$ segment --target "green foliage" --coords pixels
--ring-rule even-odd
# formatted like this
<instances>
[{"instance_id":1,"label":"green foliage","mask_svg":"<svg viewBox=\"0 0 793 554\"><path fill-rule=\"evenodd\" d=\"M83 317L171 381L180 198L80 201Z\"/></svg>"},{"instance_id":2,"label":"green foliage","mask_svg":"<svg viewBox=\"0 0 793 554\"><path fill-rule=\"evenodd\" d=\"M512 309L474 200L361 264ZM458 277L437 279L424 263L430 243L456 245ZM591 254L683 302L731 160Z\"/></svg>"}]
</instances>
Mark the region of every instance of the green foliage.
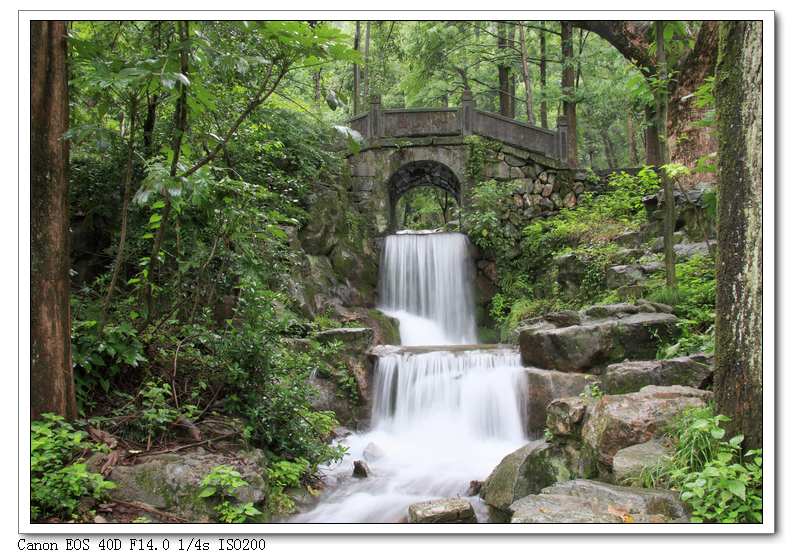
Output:
<instances>
[{"instance_id":1,"label":"green foliage","mask_svg":"<svg viewBox=\"0 0 793 554\"><path fill-rule=\"evenodd\" d=\"M497 259L505 257L510 249L514 248L516 236L509 233L509 226L504 224L504 220L514 192L518 190L519 185L513 182L505 183L489 180L475 184L471 197L471 206L465 216L465 227L470 238L479 247L495 253Z\"/></svg>"},{"instance_id":2,"label":"green foliage","mask_svg":"<svg viewBox=\"0 0 793 554\"><path fill-rule=\"evenodd\" d=\"M715 269L715 259L710 256L694 256L689 259L676 264L676 272L678 284L677 290L672 294L666 287L663 276L657 273L648 280L648 299L673 305L675 309L675 314L680 318L679 325L681 332L681 338L675 343L662 345L659 351L659 357L667 358L699 352L712 352L714 345L715 301L716 294Z\"/></svg>"},{"instance_id":3,"label":"green foliage","mask_svg":"<svg viewBox=\"0 0 793 554\"><path fill-rule=\"evenodd\" d=\"M655 467L646 468L639 477L639 485L651 487L666 487L681 491L681 498L692 510L692 522L753 523L762 521L762 450L741 451L743 436L738 435L724 441L726 431L720 426L730 418L715 414L712 405L704 408L693 408L685 411L674 420L667 431L667 436L674 446L673 454Z\"/></svg>"},{"instance_id":4,"label":"green foliage","mask_svg":"<svg viewBox=\"0 0 793 554\"><path fill-rule=\"evenodd\" d=\"M86 497L101 501L115 484L104 479L100 474L89 471L83 460L84 455L98 448L87 440L87 433L76 429L61 417L53 414L43 414L42 419L31 422L31 518L35 520L40 518L55 517L67 519L78 519L80 515L80 501Z\"/></svg>"},{"instance_id":5,"label":"green foliage","mask_svg":"<svg viewBox=\"0 0 793 554\"><path fill-rule=\"evenodd\" d=\"M305 458L298 458L292 461L288 460L280 460L270 464L267 469L267 474L270 492L267 501L268 508L274 513L291 513L295 508L294 502L285 492L286 489L300 486L302 479L309 470L310 464Z\"/></svg>"},{"instance_id":6,"label":"green foliage","mask_svg":"<svg viewBox=\"0 0 793 554\"><path fill-rule=\"evenodd\" d=\"M554 216L535 220L523 227L520 237L512 237L502 219L511 199L513 189L494 182L480 183L475 190L472 206L476 213L468 217L468 229L473 241L484 250L494 253L499 271L499 291L491 304L490 314L501 326L502 340L523 320L559 309L574 309L607 299L609 294L605 287L606 268L620 262L621 251L614 241L616 236L639 227L647 219L641 198L658 191L660 185L658 175L648 166L632 176L626 173L612 174L605 191L600 194L584 194L574 208L564 209ZM587 268L575 297L565 299L550 285L541 286L547 279L553 258L566 253L573 253Z\"/></svg>"},{"instance_id":7,"label":"green foliage","mask_svg":"<svg viewBox=\"0 0 793 554\"><path fill-rule=\"evenodd\" d=\"M76 394L79 408L83 413L95 403L94 392L98 389L107 395L113 382L123 371L125 367L137 367L146 360L142 343L139 339L137 331L129 322L123 321L117 324L104 325L99 335L96 320L74 320L72 326L72 356L75 373Z\"/></svg>"},{"instance_id":8,"label":"green foliage","mask_svg":"<svg viewBox=\"0 0 793 554\"><path fill-rule=\"evenodd\" d=\"M221 501L214 507L220 522L227 523L243 523L262 514L251 502L243 503L234 501L234 493L239 489L249 485L237 470L227 465L219 465L212 468L210 472L202 479L199 492L199 498L216 498Z\"/></svg>"},{"instance_id":9,"label":"green foliage","mask_svg":"<svg viewBox=\"0 0 793 554\"><path fill-rule=\"evenodd\" d=\"M584 389L579 395L581 398L590 399L600 399L604 394L598 382L593 382L587 384Z\"/></svg>"}]
</instances>

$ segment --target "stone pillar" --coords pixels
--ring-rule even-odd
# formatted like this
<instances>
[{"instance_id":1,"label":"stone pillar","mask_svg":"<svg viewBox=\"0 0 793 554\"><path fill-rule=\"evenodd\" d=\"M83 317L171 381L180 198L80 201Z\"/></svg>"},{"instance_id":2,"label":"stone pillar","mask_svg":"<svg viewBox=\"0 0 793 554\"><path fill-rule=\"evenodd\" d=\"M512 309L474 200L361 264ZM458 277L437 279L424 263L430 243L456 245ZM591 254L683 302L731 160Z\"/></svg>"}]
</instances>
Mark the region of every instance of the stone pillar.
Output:
<instances>
[{"instance_id":1,"label":"stone pillar","mask_svg":"<svg viewBox=\"0 0 793 554\"><path fill-rule=\"evenodd\" d=\"M465 89L462 94L461 103L459 110L460 128L463 135L468 135L472 133L473 123L473 118L475 106L474 102L473 95L470 89Z\"/></svg>"},{"instance_id":2,"label":"stone pillar","mask_svg":"<svg viewBox=\"0 0 793 554\"><path fill-rule=\"evenodd\" d=\"M370 110L368 120L368 132L369 138L374 139L381 137L383 132L382 117L381 98L379 94L375 94L370 97Z\"/></svg>"},{"instance_id":3,"label":"stone pillar","mask_svg":"<svg viewBox=\"0 0 793 554\"><path fill-rule=\"evenodd\" d=\"M567 118L564 116L559 116L557 120L557 129L556 133L557 137L557 158L565 165L569 165L568 162L567 142L568 128Z\"/></svg>"}]
</instances>

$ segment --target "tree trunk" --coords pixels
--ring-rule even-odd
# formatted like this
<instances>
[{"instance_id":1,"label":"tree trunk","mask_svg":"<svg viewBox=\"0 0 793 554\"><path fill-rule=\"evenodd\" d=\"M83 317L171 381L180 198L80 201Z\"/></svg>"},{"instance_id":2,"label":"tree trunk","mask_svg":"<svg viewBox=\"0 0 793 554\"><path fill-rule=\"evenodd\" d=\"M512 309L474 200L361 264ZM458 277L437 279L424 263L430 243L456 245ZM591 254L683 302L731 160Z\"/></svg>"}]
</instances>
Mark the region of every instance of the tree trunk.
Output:
<instances>
[{"instance_id":1,"label":"tree trunk","mask_svg":"<svg viewBox=\"0 0 793 554\"><path fill-rule=\"evenodd\" d=\"M43 413L52 412L71 419L77 415L71 354L71 329L69 295L69 272L68 161L69 157L68 142L62 138L69 125L66 25L63 21L31 21L31 211L31 418L37 418Z\"/></svg>"},{"instance_id":2,"label":"tree trunk","mask_svg":"<svg viewBox=\"0 0 793 554\"><path fill-rule=\"evenodd\" d=\"M629 163L634 167L639 166L639 161L637 143L635 133L633 113L629 110L627 113L626 129L629 151Z\"/></svg>"},{"instance_id":3,"label":"tree trunk","mask_svg":"<svg viewBox=\"0 0 793 554\"><path fill-rule=\"evenodd\" d=\"M170 194L166 186L163 192L165 205L153 244L148 267L149 271L144 290L144 300L147 314L146 321L151 321L154 310L154 289L157 284L159 273L159 255L168 228L172 206ZM173 153L170 170L170 177L176 177L181 153L181 147L187 128L187 102L188 88L180 81L178 85L180 93L174 111L173 137L171 146ZM178 23L180 39L180 72L187 77L189 73L188 56L189 24L186 20Z\"/></svg>"},{"instance_id":4,"label":"tree trunk","mask_svg":"<svg viewBox=\"0 0 793 554\"><path fill-rule=\"evenodd\" d=\"M717 233L718 238L714 391L718 410L733 419L727 426L731 431L745 435L745 448L762 447L762 360L762 135L762 23L754 21L726 21L720 23L718 61L716 71L715 93L719 144L719 191Z\"/></svg>"},{"instance_id":5,"label":"tree trunk","mask_svg":"<svg viewBox=\"0 0 793 554\"><path fill-rule=\"evenodd\" d=\"M656 111L654 107L648 106L645 109L645 116L647 124L645 132L645 150L646 164L653 166L661 165L660 151L658 131L656 124Z\"/></svg>"},{"instance_id":6,"label":"tree trunk","mask_svg":"<svg viewBox=\"0 0 793 554\"><path fill-rule=\"evenodd\" d=\"M668 81L666 55L664 39L664 21L655 21L656 39L656 50L659 85L656 91L656 127L658 131L659 161L661 166L668 164L669 160L666 129L668 102ZM662 166L660 173L664 194L665 209L664 214L664 254L667 288L676 289L675 255L674 249L675 209L673 183L666 171Z\"/></svg>"},{"instance_id":7,"label":"tree trunk","mask_svg":"<svg viewBox=\"0 0 793 554\"><path fill-rule=\"evenodd\" d=\"M498 65L499 97L499 113L504 116L508 117L512 117L512 98L510 94L510 71L509 66L502 58ZM502 22L497 22L497 41L498 53L500 57L505 56L508 48L507 44L506 23Z\"/></svg>"},{"instance_id":8,"label":"tree trunk","mask_svg":"<svg viewBox=\"0 0 793 554\"><path fill-rule=\"evenodd\" d=\"M353 66L353 115L357 115L359 113L360 105L360 67L356 62ZM357 53L360 49L360 21L355 21L354 49Z\"/></svg>"},{"instance_id":9,"label":"tree trunk","mask_svg":"<svg viewBox=\"0 0 793 554\"><path fill-rule=\"evenodd\" d=\"M367 21L365 29L364 63L364 91L363 96L365 100L369 100L370 90L370 80L371 80L369 59L370 47L370 43L371 21Z\"/></svg>"},{"instance_id":10,"label":"tree trunk","mask_svg":"<svg viewBox=\"0 0 793 554\"><path fill-rule=\"evenodd\" d=\"M561 21L562 62L563 60L562 76L563 112L567 119L568 128L567 139L568 144L567 149L568 157L567 162L570 167L577 167L577 133L576 106L574 98L575 70L573 56L572 29L572 23L569 21Z\"/></svg>"},{"instance_id":11,"label":"tree trunk","mask_svg":"<svg viewBox=\"0 0 793 554\"><path fill-rule=\"evenodd\" d=\"M609 170L615 170L618 166L615 150L613 142L610 137L607 129L600 129L599 131L602 140L604 144L604 147L607 163L609 167Z\"/></svg>"},{"instance_id":12,"label":"tree trunk","mask_svg":"<svg viewBox=\"0 0 793 554\"><path fill-rule=\"evenodd\" d=\"M99 323L97 329L98 334L101 335L108 314L112 299L124 261L127 234L129 205L132 193L132 183L134 155L134 142L136 130L138 98L134 96L131 101L129 110L130 128L128 137L126 166L123 180L123 192L121 212L121 220L119 242L109 285L103 303Z\"/></svg>"},{"instance_id":13,"label":"tree trunk","mask_svg":"<svg viewBox=\"0 0 793 554\"><path fill-rule=\"evenodd\" d=\"M531 78L528 63L528 54L525 29L522 22L519 22L519 35L521 54L521 63L523 80L525 91L525 100L527 116L527 122L534 126L535 122L533 107L533 102Z\"/></svg>"},{"instance_id":14,"label":"tree trunk","mask_svg":"<svg viewBox=\"0 0 793 554\"><path fill-rule=\"evenodd\" d=\"M546 58L547 54L546 39L545 33L541 31L540 34L540 92L541 96L540 109L540 117L541 127L545 129L549 128L548 124L547 93L547 63Z\"/></svg>"}]
</instances>

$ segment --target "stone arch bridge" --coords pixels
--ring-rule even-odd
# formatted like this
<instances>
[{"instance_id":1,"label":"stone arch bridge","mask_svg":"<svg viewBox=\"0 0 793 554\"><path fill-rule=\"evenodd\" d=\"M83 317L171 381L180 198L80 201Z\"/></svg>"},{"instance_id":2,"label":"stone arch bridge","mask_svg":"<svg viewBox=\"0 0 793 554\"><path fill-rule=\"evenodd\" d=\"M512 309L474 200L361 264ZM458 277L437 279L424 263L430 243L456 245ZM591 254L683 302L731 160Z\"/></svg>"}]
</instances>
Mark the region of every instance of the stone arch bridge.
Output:
<instances>
[{"instance_id":1,"label":"stone arch bridge","mask_svg":"<svg viewBox=\"0 0 793 554\"><path fill-rule=\"evenodd\" d=\"M348 124L366 139L360 151L349 156L352 197L364 214L370 214L376 232L380 234L396 230L396 203L404 193L418 186L436 186L451 193L464 213L469 203L471 185L468 168L471 149L465 138L471 135L484 136L490 154L478 171L480 179L521 180L520 204L527 217L573 205L585 187L584 174L570 169L566 163L567 125L561 117L556 130L544 129L476 108L470 91L464 91L460 107L453 108L382 109L379 96L372 96L369 111L353 118Z\"/></svg>"}]
</instances>

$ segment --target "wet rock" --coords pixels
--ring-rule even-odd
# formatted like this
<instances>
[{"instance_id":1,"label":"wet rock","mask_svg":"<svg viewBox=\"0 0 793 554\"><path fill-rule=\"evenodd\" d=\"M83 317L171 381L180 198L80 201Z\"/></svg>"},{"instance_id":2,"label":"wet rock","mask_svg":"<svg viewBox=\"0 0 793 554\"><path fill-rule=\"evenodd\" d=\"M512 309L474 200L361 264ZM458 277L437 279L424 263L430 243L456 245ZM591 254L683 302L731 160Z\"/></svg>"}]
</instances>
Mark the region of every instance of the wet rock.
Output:
<instances>
[{"instance_id":1,"label":"wet rock","mask_svg":"<svg viewBox=\"0 0 793 554\"><path fill-rule=\"evenodd\" d=\"M527 425L530 436L541 435L546 423L546 408L556 399L575 396L584 391L587 385L595 381L592 375L577 373L531 368L526 368L528 396L527 403Z\"/></svg>"},{"instance_id":2,"label":"wet rock","mask_svg":"<svg viewBox=\"0 0 793 554\"><path fill-rule=\"evenodd\" d=\"M363 455L364 459L370 462L373 462L382 458L385 456L385 451L375 443L370 443L364 448Z\"/></svg>"},{"instance_id":3,"label":"wet rock","mask_svg":"<svg viewBox=\"0 0 793 554\"><path fill-rule=\"evenodd\" d=\"M573 480L543 489L542 493L525 497L512 504L509 509L512 514L512 523L659 523L684 522L689 519L685 508L676 493L670 491L617 486L590 480Z\"/></svg>"},{"instance_id":4,"label":"wet rock","mask_svg":"<svg viewBox=\"0 0 793 554\"><path fill-rule=\"evenodd\" d=\"M639 477L642 471L656 466L669 457L672 453L672 449L664 444L661 440L654 439L646 442L627 447L618 451L613 458L613 473L615 481L619 483L626 482Z\"/></svg>"},{"instance_id":5,"label":"wet rock","mask_svg":"<svg viewBox=\"0 0 793 554\"><path fill-rule=\"evenodd\" d=\"M480 496L486 503L497 511L506 512L514 501L530 494L538 493L542 488L554 483L582 476L589 476L592 472L585 458L581 458L577 450L542 440L530 443L506 456L491 473L483 484Z\"/></svg>"},{"instance_id":6,"label":"wet rock","mask_svg":"<svg viewBox=\"0 0 793 554\"><path fill-rule=\"evenodd\" d=\"M680 385L697 388L704 388L712 381L713 367L713 359L703 355L694 355L662 360L638 361L623 362L609 365L601 377L603 391L609 394L620 394L638 391L648 385L659 385L663 386Z\"/></svg>"},{"instance_id":7,"label":"wet rock","mask_svg":"<svg viewBox=\"0 0 793 554\"><path fill-rule=\"evenodd\" d=\"M478 523L473 508L468 500L460 498L448 498L446 499L433 500L411 504L408 509L408 523Z\"/></svg>"},{"instance_id":8,"label":"wet rock","mask_svg":"<svg viewBox=\"0 0 793 554\"><path fill-rule=\"evenodd\" d=\"M355 460L353 463L353 477L360 478L366 478L370 475L370 470L368 465L365 461L359 460Z\"/></svg>"},{"instance_id":9,"label":"wet rock","mask_svg":"<svg viewBox=\"0 0 793 554\"><path fill-rule=\"evenodd\" d=\"M662 313L634 313L624 317L590 321L570 327L546 329L521 329L519 336L519 342L522 360L524 365L569 372L582 372L599 365L631 358L654 358L659 344L678 336L677 319L674 315Z\"/></svg>"},{"instance_id":10,"label":"wet rock","mask_svg":"<svg viewBox=\"0 0 793 554\"><path fill-rule=\"evenodd\" d=\"M619 450L661 436L667 426L676 415L689 408L703 407L712 396L712 392L681 386L662 387L651 385L643 388L638 392L628 394L603 396L598 402L588 408L581 434L584 444L595 453L598 462L607 468L612 468L613 457Z\"/></svg>"},{"instance_id":11,"label":"wet rock","mask_svg":"<svg viewBox=\"0 0 793 554\"><path fill-rule=\"evenodd\" d=\"M473 480L469 482L469 487L466 494L468 496L475 496L480 494L483 485L483 481L477 480Z\"/></svg>"},{"instance_id":12,"label":"wet rock","mask_svg":"<svg viewBox=\"0 0 793 554\"><path fill-rule=\"evenodd\" d=\"M547 409L546 426L554 436L568 438L580 439L582 426L587 408L595 402L594 399L586 398L579 396L573 396L571 397L559 398L552 401L548 404Z\"/></svg>"}]
</instances>

